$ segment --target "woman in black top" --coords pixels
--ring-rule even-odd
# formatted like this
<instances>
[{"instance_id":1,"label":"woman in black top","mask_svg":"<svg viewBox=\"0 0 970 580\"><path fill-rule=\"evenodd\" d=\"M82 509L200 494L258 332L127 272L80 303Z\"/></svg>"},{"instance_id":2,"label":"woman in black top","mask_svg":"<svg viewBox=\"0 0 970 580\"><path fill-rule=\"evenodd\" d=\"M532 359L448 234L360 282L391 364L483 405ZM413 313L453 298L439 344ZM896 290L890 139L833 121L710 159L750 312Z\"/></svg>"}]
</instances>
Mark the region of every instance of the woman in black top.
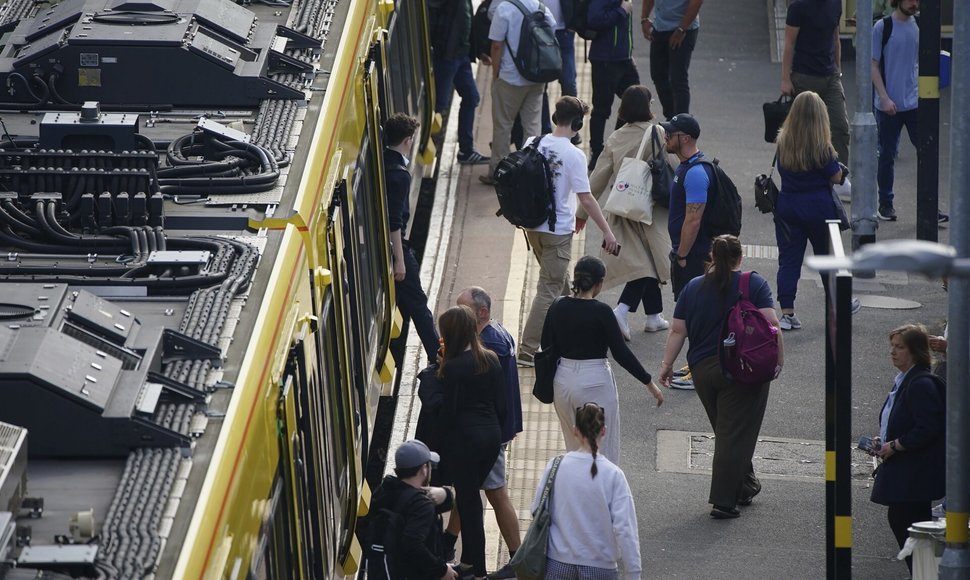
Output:
<instances>
[{"instance_id":1,"label":"woman in black top","mask_svg":"<svg viewBox=\"0 0 970 580\"><path fill-rule=\"evenodd\" d=\"M575 265L572 284L573 296L560 298L550 307L544 322L542 337L543 350L556 347L561 357L554 381L554 402L568 452L579 449L580 443L573 431L576 408L588 402L596 403L605 410L607 431L600 452L615 464L619 464L620 422L617 389L610 364L606 357L608 349L620 365L645 385L660 407L663 402L663 394L626 344L612 310L608 305L595 299L602 289L606 271L604 263L597 257L583 256Z\"/></svg>"},{"instance_id":2,"label":"woman in black top","mask_svg":"<svg viewBox=\"0 0 970 580\"><path fill-rule=\"evenodd\" d=\"M481 345L474 312L466 306L456 306L445 311L439 318L439 327L443 341L443 354L438 373L445 386L442 420L446 422L442 462L453 478L458 514L461 520L462 550L461 569L472 569L477 579L486 576L483 507L479 491L496 461L501 443L501 423L506 411L504 376L497 355Z\"/></svg>"}]
</instances>

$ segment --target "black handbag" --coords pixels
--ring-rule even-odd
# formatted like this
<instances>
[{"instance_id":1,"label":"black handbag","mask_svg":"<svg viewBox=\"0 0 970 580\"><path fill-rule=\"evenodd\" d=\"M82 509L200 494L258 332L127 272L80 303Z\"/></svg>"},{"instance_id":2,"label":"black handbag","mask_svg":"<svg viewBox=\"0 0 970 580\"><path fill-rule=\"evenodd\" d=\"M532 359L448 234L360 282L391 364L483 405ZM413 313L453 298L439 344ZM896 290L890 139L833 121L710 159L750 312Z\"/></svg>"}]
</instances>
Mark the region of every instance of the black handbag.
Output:
<instances>
[{"instance_id":1,"label":"black handbag","mask_svg":"<svg viewBox=\"0 0 970 580\"><path fill-rule=\"evenodd\" d=\"M554 402L554 381L560 358L559 350L554 345L549 345L534 353L534 372L536 380L533 389L533 394L541 403L550 404ZM562 296L558 296L547 310L546 319L547 325L557 305L562 300Z\"/></svg>"},{"instance_id":2,"label":"black handbag","mask_svg":"<svg viewBox=\"0 0 970 580\"><path fill-rule=\"evenodd\" d=\"M670 202L670 193L674 177L674 170L667 161L664 146L660 143L656 125L652 129L651 159L647 162L652 176L651 197L655 204L665 208L669 208Z\"/></svg>"},{"instance_id":3,"label":"black handbag","mask_svg":"<svg viewBox=\"0 0 970 580\"><path fill-rule=\"evenodd\" d=\"M554 380L560 358L557 349L553 347L547 350L541 350L534 353L534 368L536 380L533 390L533 395L541 402L547 404L553 403L554 399Z\"/></svg>"},{"instance_id":4,"label":"black handbag","mask_svg":"<svg viewBox=\"0 0 970 580\"><path fill-rule=\"evenodd\" d=\"M777 101L771 101L763 104L763 111L765 123L765 132L764 137L766 142L771 143L775 142L779 131L788 114L793 102L793 98L782 94Z\"/></svg>"},{"instance_id":5,"label":"black handbag","mask_svg":"<svg viewBox=\"0 0 970 580\"><path fill-rule=\"evenodd\" d=\"M777 153L773 160L769 174L761 174L755 178L754 185L754 195L756 208L762 213L773 213L777 205L779 190L773 179L773 173L777 157Z\"/></svg>"}]
</instances>

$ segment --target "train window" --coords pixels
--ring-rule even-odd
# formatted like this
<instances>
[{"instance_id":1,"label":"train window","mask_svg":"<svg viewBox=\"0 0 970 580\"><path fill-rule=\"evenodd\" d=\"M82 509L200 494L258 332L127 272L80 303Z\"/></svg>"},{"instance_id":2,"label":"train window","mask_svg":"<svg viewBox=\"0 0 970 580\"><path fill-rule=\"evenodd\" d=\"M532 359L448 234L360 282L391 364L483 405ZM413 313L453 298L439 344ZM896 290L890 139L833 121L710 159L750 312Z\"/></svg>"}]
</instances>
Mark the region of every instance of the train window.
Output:
<instances>
[{"instance_id":1,"label":"train window","mask_svg":"<svg viewBox=\"0 0 970 580\"><path fill-rule=\"evenodd\" d=\"M339 331L344 321L338 319L332 293L328 291L322 310L318 344L318 349L321 392L326 402L327 413L322 422L326 430L326 441L331 453L332 462L329 475L332 479L334 510L332 516L337 525L335 531L337 544L342 550L349 546L351 532L353 528L357 502L355 486L351 485L351 470L357 470L357 465L351 454L356 453L355 441L359 435L355 423L349 420L350 406L354 388L344 381L344 369L341 365ZM329 244L331 248L337 247L332 238ZM331 256L332 263L337 263L336 257ZM334 236L333 229L328 235Z\"/></svg>"},{"instance_id":2,"label":"train window","mask_svg":"<svg viewBox=\"0 0 970 580\"><path fill-rule=\"evenodd\" d=\"M409 112L417 111L420 97L418 90L423 86L423 79L418 75L421 59L420 44L415 42L415 31L419 30L418 19L422 17L420 10L421 3L399 1L389 28L390 38L389 54L393 55L388 64L392 86L391 90L394 112Z\"/></svg>"},{"instance_id":3,"label":"train window","mask_svg":"<svg viewBox=\"0 0 970 580\"><path fill-rule=\"evenodd\" d=\"M364 336L371 340L382 338L374 335L377 321L386 318L385 306L386 296L388 291L386 265L383 249L387 244L380 199L381 191L376 178L376 161L374 157L377 153L371 134L372 126L368 125L361 147L361 152L354 177L353 190L356 223L357 227L358 262L360 270L360 280L361 314L364 327Z\"/></svg>"},{"instance_id":4,"label":"train window","mask_svg":"<svg viewBox=\"0 0 970 580\"><path fill-rule=\"evenodd\" d=\"M291 351L287 370L292 379L297 400L297 420L302 442L301 452L298 459L301 465L299 486L302 518L301 526L307 547L305 553L315 569L330 569L330 555L334 552L335 538L333 513L335 500L333 476L338 468L333 459L332 447L333 443L329 430L329 406L321 391L321 377L328 373L320 368L326 363L319 358L314 350L306 350L315 343L300 341ZM312 338L322 336L318 331Z\"/></svg>"}]
</instances>

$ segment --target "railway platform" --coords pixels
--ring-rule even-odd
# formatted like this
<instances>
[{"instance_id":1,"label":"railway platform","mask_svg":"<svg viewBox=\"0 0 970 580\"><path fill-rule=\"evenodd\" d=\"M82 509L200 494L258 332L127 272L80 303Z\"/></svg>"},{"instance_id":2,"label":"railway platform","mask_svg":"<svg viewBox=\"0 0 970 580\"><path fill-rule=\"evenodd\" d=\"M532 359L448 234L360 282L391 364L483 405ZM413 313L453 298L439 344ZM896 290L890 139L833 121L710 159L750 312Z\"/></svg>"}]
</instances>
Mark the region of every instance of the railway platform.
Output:
<instances>
[{"instance_id":1,"label":"railway platform","mask_svg":"<svg viewBox=\"0 0 970 580\"><path fill-rule=\"evenodd\" d=\"M623 433L620 465L630 482L637 508L644 579L825 578L824 411L824 298L818 275L804 268L799 285L797 311L805 327L785 333L786 365L781 378L773 383L755 462L765 488L739 520L717 521L709 517L708 492L712 446L710 427L696 394L688 390L665 391L666 401L658 410L642 386L617 367ZM692 111L701 124L700 149L719 159L745 199L742 237L746 269L756 269L774 285L778 254L771 218L755 211L751 184L755 176L769 169L773 146L764 142L761 103L778 97L781 66L772 61L776 43L774 1L705 2L701 11L701 28L691 67ZM467 285L483 286L493 298L493 315L518 339L535 289L538 265L527 248L523 234L495 214L498 205L493 189L478 182L488 165L462 166L455 161L457 146L453 122L446 129L422 273L436 315L452 305ZM938 281L880 272L875 278L854 280L855 293L865 307L853 320L853 436L871 435L878 430L878 414L895 374L888 357L888 332L900 323L920 322L939 334L946 312L946 296ZM524 533L531 520L529 507L546 460L564 451L555 411L532 397L533 370L519 367L525 428L509 448L508 487ZM865 454L853 454L853 576L862 579L908 578L905 564L895 560L896 545L886 521L885 508L868 502L871 467ZM903 144L897 165L897 222L880 223L877 239L915 238L916 154L908 143ZM413 331L406 354L390 450L412 434L419 407L414 378L427 361ZM632 348L649 372L657 374L667 333L642 333L643 314L631 315ZM479 66L477 77L482 100L476 114L476 149L487 154L491 137L490 97L491 69ZM486 514L489 570L499 568L509 558L492 514ZM948 207L947 160L949 107L944 94L941 135L941 208ZM574 239L573 257L600 253L599 231L592 224ZM635 58L642 82L649 87L649 45L635 29ZM843 66L850 118L854 102L854 62ZM589 102L589 63L578 62L580 97ZM598 298L614 306L621 288L610 288ZM665 317L673 316L672 292L664 286ZM584 61L584 44L577 38L577 61ZM558 85L549 85L550 101L558 97ZM454 97L451 119L457 118L458 95Z\"/></svg>"}]
</instances>

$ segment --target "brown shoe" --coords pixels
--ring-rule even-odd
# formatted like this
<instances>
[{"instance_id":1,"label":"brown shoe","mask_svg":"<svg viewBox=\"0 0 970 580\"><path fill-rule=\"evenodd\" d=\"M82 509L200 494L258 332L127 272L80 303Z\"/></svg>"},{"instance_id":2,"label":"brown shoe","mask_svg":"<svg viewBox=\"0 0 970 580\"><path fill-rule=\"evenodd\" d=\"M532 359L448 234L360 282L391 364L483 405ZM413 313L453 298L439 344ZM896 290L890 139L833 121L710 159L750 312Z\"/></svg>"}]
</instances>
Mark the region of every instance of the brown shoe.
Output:
<instances>
[{"instance_id":1,"label":"brown shoe","mask_svg":"<svg viewBox=\"0 0 970 580\"><path fill-rule=\"evenodd\" d=\"M495 181L491 174L486 174L484 175L479 175L478 178L480 182L486 185L493 186L495 185Z\"/></svg>"}]
</instances>

